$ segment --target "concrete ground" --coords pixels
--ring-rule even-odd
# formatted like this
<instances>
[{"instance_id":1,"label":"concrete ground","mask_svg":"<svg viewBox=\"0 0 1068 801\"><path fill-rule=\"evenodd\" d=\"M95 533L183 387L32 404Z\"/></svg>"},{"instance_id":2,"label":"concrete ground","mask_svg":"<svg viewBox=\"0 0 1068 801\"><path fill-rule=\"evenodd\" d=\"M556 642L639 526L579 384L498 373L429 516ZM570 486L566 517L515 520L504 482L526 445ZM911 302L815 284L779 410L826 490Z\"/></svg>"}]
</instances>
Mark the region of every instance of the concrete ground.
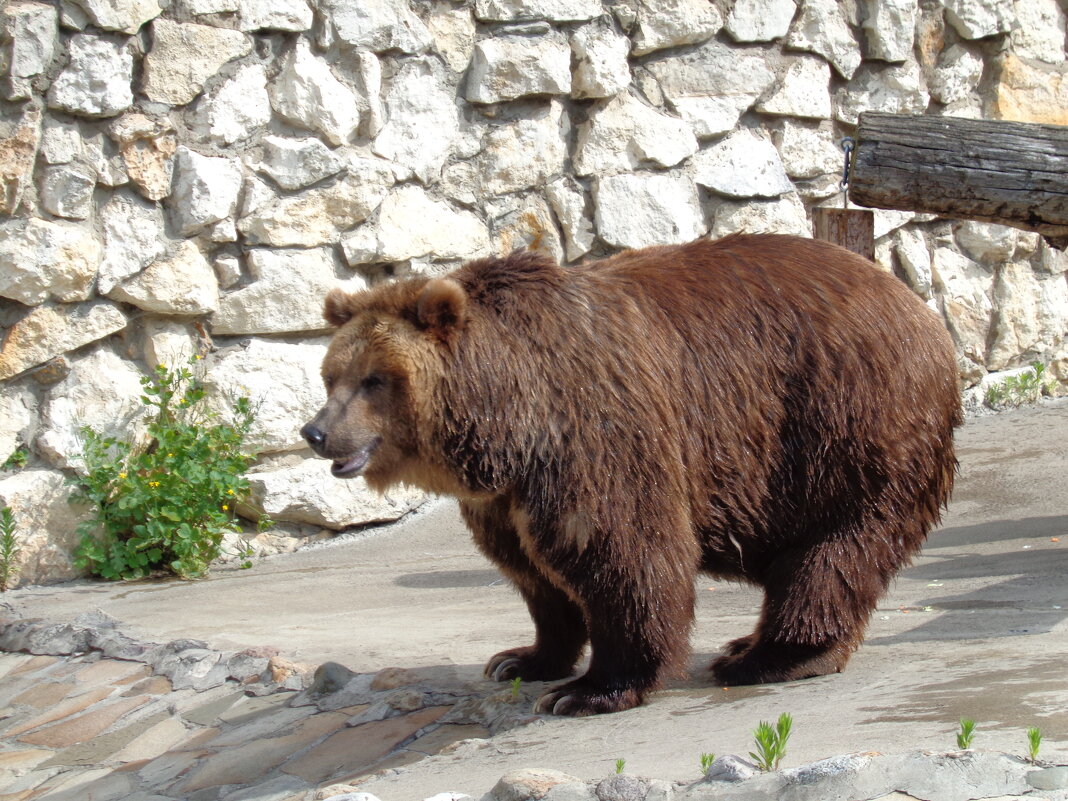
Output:
<instances>
[{"instance_id":1,"label":"concrete ground","mask_svg":"<svg viewBox=\"0 0 1068 801\"><path fill-rule=\"evenodd\" d=\"M708 580L700 580L691 675L652 697L645 707L618 714L577 720L549 718L503 734L461 760L433 757L360 786L388 801L415 801L448 789L480 796L505 772L522 767L550 767L584 778L603 777L624 757L627 772L666 779L695 779L702 752L746 754L755 724L789 711L795 722L785 766L860 750L952 749L959 717L977 720L975 747L1024 754L1027 727L1043 729L1043 758L1063 762L1068 758L1068 623L1068 399L1028 409L970 420L957 435L961 472L949 513L914 566L901 574L871 622L867 640L843 674L801 682L729 690L706 683L704 669L724 642L752 630L761 597L750 588ZM529 642L531 628L522 601L474 549L453 504L441 502L380 533L262 561L251 570L222 569L201 582L148 582L114 585L83 582L11 592L4 598L17 616L67 620L96 607L113 616L132 635L158 642L183 637L201 638L220 650L275 645L288 657L306 662L337 661L360 673L391 666L427 668L453 678L479 675L483 661L499 649Z\"/></svg>"}]
</instances>

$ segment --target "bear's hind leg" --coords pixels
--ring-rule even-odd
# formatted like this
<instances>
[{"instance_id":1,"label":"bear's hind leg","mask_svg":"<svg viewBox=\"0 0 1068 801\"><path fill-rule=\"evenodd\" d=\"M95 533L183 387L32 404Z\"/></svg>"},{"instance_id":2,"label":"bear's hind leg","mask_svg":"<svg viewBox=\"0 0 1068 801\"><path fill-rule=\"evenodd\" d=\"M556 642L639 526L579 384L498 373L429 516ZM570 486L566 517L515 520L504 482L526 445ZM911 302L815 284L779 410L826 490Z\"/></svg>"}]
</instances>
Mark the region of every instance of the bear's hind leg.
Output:
<instances>
[{"instance_id":1,"label":"bear's hind leg","mask_svg":"<svg viewBox=\"0 0 1068 801\"><path fill-rule=\"evenodd\" d=\"M510 502L499 499L486 503L461 503L461 510L479 548L514 584L525 601L535 626L535 641L533 645L504 650L493 656L486 664L484 673L487 678L497 681L507 681L518 677L527 681L544 681L564 678L572 674L588 638L582 609L562 591L553 585L540 573L523 552L510 513Z\"/></svg>"},{"instance_id":2,"label":"bear's hind leg","mask_svg":"<svg viewBox=\"0 0 1068 801\"><path fill-rule=\"evenodd\" d=\"M754 633L729 643L724 655L714 660L711 667L715 680L723 685L743 685L781 682L813 677L841 671L863 638L868 620L902 560L875 544L872 537L860 539L843 536L824 541L802 551L787 551L779 555L764 577L765 598L760 620Z\"/></svg>"}]
</instances>

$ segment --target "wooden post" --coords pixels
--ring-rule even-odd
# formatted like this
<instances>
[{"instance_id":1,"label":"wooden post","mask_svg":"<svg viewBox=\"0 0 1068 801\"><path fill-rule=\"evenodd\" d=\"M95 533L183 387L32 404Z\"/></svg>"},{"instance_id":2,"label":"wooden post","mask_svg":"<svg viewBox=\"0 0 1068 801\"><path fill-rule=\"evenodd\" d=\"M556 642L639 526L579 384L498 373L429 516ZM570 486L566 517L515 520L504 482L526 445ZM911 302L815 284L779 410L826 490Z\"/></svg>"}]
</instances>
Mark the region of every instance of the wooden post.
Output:
<instances>
[{"instance_id":1,"label":"wooden post","mask_svg":"<svg viewBox=\"0 0 1068 801\"><path fill-rule=\"evenodd\" d=\"M1068 127L1064 126L930 116L914 116L867 112L860 115L849 192L850 201L864 206L935 213L951 218L970 219L1006 224L1041 233L1057 247L1068 245Z\"/></svg>"},{"instance_id":2,"label":"wooden post","mask_svg":"<svg viewBox=\"0 0 1068 801\"><path fill-rule=\"evenodd\" d=\"M870 260L874 260L874 214L868 210L817 207L812 210L813 236L817 239L828 241L846 248Z\"/></svg>"}]
</instances>

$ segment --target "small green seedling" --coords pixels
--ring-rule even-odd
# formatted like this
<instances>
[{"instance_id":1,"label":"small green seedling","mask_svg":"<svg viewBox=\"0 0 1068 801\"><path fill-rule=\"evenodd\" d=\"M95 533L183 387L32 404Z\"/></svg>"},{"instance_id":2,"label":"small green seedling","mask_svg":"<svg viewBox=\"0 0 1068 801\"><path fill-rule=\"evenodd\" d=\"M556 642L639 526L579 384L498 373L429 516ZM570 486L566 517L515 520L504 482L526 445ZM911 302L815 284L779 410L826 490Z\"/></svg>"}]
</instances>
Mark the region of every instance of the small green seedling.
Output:
<instances>
[{"instance_id":1,"label":"small green seedling","mask_svg":"<svg viewBox=\"0 0 1068 801\"><path fill-rule=\"evenodd\" d=\"M700 763L702 775L706 774L715 760L715 753L703 753L700 757Z\"/></svg>"},{"instance_id":2,"label":"small green seedling","mask_svg":"<svg viewBox=\"0 0 1068 801\"><path fill-rule=\"evenodd\" d=\"M766 772L777 769L785 755L787 742L791 733L792 723L792 717L786 713L781 713L774 728L768 721L761 721L754 733L756 751L748 753L759 769Z\"/></svg>"},{"instance_id":3,"label":"small green seedling","mask_svg":"<svg viewBox=\"0 0 1068 801\"><path fill-rule=\"evenodd\" d=\"M967 718L960 718L960 730L956 736L957 747L962 750L966 750L970 748L974 736L975 726L975 721Z\"/></svg>"},{"instance_id":4,"label":"small green seedling","mask_svg":"<svg viewBox=\"0 0 1068 801\"><path fill-rule=\"evenodd\" d=\"M622 774L625 767L626 761L624 758L618 758L615 763L615 774Z\"/></svg>"},{"instance_id":5,"label":"small green seedling","mask_svg":"<svg viewBox=\"0 0 1068 801\"><path fill-rule=\"evenodd\" d=\"M1042 738L1041 732L1038 727L1031 727L1027 730L1028 746L1028 757L1033 764L1037 764L1037 760Z\"/></svg>"},{"instance_id":6,"label":"small green seedling","mask_svg":"<svg viewBox=\"0 0 1068 801\"><path fill-rule=\"evenodd\" d=\"M520 693L522 682L522 678L516 675L510 682L512 698L516 700L520 699Z\"/></svg>"},{"instance_id":7,"label":"small green seedling","mask_svg":"<svg viewBox=\"0 0 1068 801\"><path fill-rule=\"evenodd\" d=\"M0 510L0 592L5 592L13 583L20 570L16 562L21 549L15 530L14 514L9 506L2 506Z\"/></svg>"}]
</instances>

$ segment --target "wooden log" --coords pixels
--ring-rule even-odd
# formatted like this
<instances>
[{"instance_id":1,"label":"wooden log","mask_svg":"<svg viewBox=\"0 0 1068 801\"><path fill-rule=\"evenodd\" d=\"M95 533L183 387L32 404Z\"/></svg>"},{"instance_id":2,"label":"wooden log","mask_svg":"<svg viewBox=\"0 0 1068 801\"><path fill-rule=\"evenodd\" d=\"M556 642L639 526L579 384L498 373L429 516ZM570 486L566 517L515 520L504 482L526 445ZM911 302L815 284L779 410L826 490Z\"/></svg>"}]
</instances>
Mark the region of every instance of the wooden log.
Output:
<instances>
[{"instance_id":1,"label":"wooden log","mask_svg":"<svg viewBox=\"0 0 1068 801\"><path fill-rule=\"evenodd\" d=\"M848 195L855 204L871 207L936 213L945 217L1001 223L1041 233L1061 248L1068 242L1068 127L1063 126L930 116L914 116L867 112L860 115Z\"/></svg>"},{"instance_id":2,"label":"wooden log","mask_svg":"<svg viewBox=\"0 0 1068 801\"><path fill-rule=\"evenodd\" d=\"M834 243L846 248L870 260L874 260L874 217L872 211L853 209L838 209L822 207L812 209L813 238Z\"/></svg>"}]
</instances>

